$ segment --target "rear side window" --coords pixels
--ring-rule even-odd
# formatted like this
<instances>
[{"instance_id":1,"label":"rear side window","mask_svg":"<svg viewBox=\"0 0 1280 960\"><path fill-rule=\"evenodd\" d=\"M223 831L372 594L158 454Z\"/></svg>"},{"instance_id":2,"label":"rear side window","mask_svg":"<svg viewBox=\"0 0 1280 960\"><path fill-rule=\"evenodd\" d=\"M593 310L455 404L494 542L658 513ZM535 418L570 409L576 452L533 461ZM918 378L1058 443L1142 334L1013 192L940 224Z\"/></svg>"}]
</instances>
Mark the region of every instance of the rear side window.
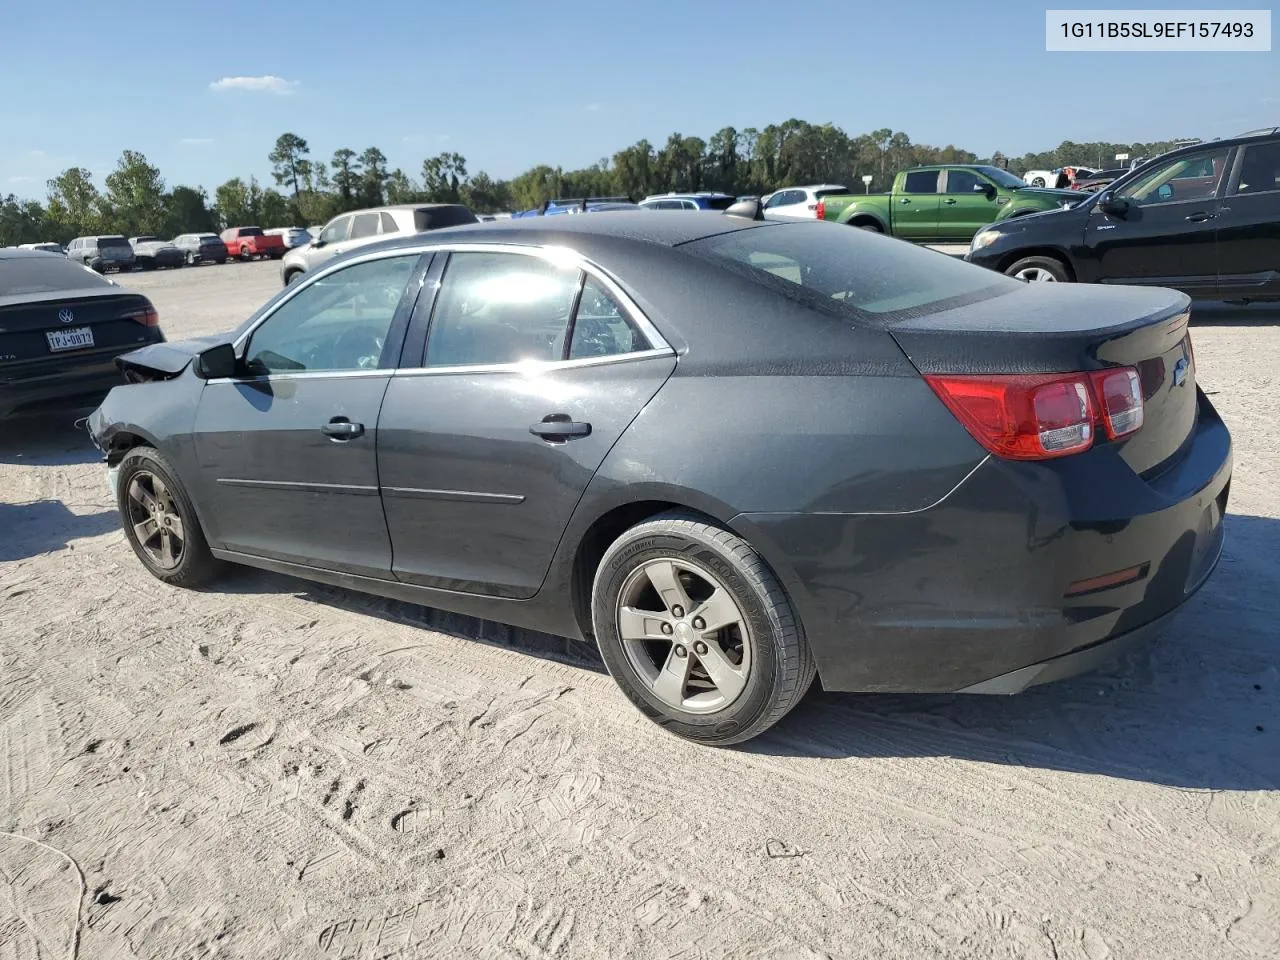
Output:
<instances>
[{"instance_id":1,"label":"rear side window","mask_svg":"<svg viewBox=\"0 0 1280 960\"><path fill-rule=\"evenodd\" d=\"M896 316L924 314L1017 290L1021 282L939 253L866 233L816 221L739 230L686 244L682 249L707 258L769 286L780 293L808 303L860 317L891 320Z\"/></svg>"},{"instance_id":2,"label":"rear side window","mask_svg":"<svg viewBox=\"0 0 1280 960\"><path fill-rule=\"evenodd\" d=\"M427 367L516 363L523 360L548 361L561 359L580 278L578 269L561 267L541 259L521 254L464 252L451 254L431 319L426 348Z\"/></svg>"},{"instance_id":3,"label":"rear side window","mask_svg":"<svg viewBox=\"0 0 1280 960\"><path fill-rule=\"evenodd\" d=\"M238 237L246 237L263 236L263 230L259 227L243 227L238 229Z\"/></svg>"},{"instance_id":4,"label":"rear side window","mask_svg":"<svg viewBox=\"0 0 1280 960\"><path fill-rule=\"evenodd\" d=\"M914 171L906 174L902 192L914 194L931 194L936 193L939 174L939 171Z\"/></svg>"},{"instance_id":5,"label":"rear side window","mask_svg":"<svg viewBox=\"0 0 1280 960\"><path fill-rule=\"evenodd\" d=\"M1280 141L1249 146L1245 148L1241 164L1236 193L1246 196L1259 193L1280 190Z\"/></svg>"},{"instance_id":6,"label":"rear side window","mask_svg":"<svg viewBox=\"0 0 1280 960\"><path fill-rule=\"evenodd\" d=\"M398 232L398 227L393 217L388 212L381 212L380 217L382 234L394 234Z\"/></svg>"},{"instance_id":7,"label":"rear side window","mask_svg":"<svg viewBox=\"0 0 1280 960\"><path fill-rule=\"evenodd\" d=\"M378 233L379 219L376 213L358 214L354 217L351 230L350 239L359 239L374 236Z\"/></svg>"},{"instance_id":8,"label":"rear side window","mask_svg":"<svg viewBox=\"0 0 1280 960\"><path fill-rule=\"evenodd\" d=\"M649 349L649 343L630 323L612 296L594 280L588 279L583 286L578 308L575 314L568 359L578 359L619 355Z\"/></svg>"},{"instance_id":9,"label":"rear side window","mask_svg":"<svg viewBox=\"0 0 1280 960\"><path fill-rule=\"evenodd\" d=\"M48 258L39 257L0 259L0 296L10 296L92 288L109 287L110 283L93 271L62 257L50 254Z\"/></svg>"}]
</instances>

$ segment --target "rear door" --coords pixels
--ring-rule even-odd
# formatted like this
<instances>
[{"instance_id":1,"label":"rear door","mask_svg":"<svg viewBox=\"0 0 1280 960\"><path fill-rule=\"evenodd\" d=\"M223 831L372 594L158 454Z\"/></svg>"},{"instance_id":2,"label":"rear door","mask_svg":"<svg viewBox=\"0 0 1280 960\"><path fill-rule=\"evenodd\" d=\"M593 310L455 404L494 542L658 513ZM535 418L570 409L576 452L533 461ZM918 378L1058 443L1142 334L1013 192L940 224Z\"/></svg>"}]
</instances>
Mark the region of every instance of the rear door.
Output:
<instances>
[{"instance_id":1,"label":"rear door","mask_svg":"<svg viewBox=\"0 0 1280 960\"><path fill-rule=\"evenodd\" d=\"M1116 190L1114 196L1128 200L1129 208L1123 216L1108 214L1095 204L1085 234L1085 242L1095 263L1099 282L1172 286L1200 296L1216 294L1218 287L1218 257L1217 234L1221 191L1232 150L1223 146L1177 157L1160 164Z\"/></svg>"},{"instance_id":2,"label":"rear door","mask_svg":"<svg viewBox=\"0 0 1280 960\"><path fill-rule=\"evenodd\" d=\"M941 196L937 220L938 226L936 235L939 239L969 241L978 230L996 219L997 209L994 192L987 192L985 188L996 189L994 185L972 170L961 168L951 168L944 171L943 192Z\"/></svg>"},{"instance_id":3,"label":"rear door","mask_svg":"<svg viewBox=\"0 0 1280 960\"><path fill-rule=\"evenodd\" d=\"M357 261L303 282L251 331L242 345L243 374L207 383L202 392L193 429L201 493L212 540L232 551L367 576L390 578L391 550L379 495L376 451L378 414L400 350L422 267L419 253L400 253Z\"/></svg>"},{"instance_id":4,"label":"rear door","mask_svg":"<svg viewBox=\"0 0 1280 960\"><path fill-rule=\"evenodd\" d=\"M936 231L941 198L938 192L941 181L941 172L937 170L910 171L905 174L903 188L891 197L892 217L892 234L904 239L925 239L933 237Z\"/></svg>"},{"instance_id":5,"label":"rear door","mask_svg":"<svg viewBox=\"0 0 1280 960\"><path fill-rule=\"evenodd\" d=\"M442 589L528 599L539 590L562 534L587 485L611 447L675 368L674 353L613 283L598 274L531 248L519 252L473 249L450 254L433 303L425 294L417 306L412 329L429 328L425 346L412 361L413 337L406 346L405 366L391 379L379 422L378 469L394 553L394 573L403 581Z\"/></svg>"},{"instance_id":6,"label":"rear door","mask_svg":"<svg viewBox=\"0 0 1280 960\"><path fill-rule=\"evenodd\" d=\"M1220 293L1226 297L1263 296L1280 297L1280 139L1243 147L1219 212L1217 227Z\"/></svg>"}]
</instances>

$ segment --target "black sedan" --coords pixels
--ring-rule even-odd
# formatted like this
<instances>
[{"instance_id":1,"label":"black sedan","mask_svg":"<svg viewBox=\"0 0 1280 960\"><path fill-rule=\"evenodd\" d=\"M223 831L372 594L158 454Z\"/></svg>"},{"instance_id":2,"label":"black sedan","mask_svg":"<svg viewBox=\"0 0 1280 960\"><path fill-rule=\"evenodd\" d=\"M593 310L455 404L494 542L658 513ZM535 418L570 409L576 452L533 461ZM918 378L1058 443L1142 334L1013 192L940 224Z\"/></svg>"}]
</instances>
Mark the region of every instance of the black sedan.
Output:
<instances>
[{"instance_id":1,"label":"black sedan","mask_svg":"<svg viewBox=\"0 0 1280 960\"><path fill-rule=\"evenodd\" d=\"M1009 693L1082 670L1156 631L1204 583L1219 558L1232 459L1229 432L1195 382L1186 297L1174 291L1031 286L887 237L821 222L766 222L718 212L672 217L645 211L479 224L367 246L285 289L230 335L145 349L121 360L138 384L115 389L88 422L106 461L128 540L147 570L171 585L204 584L226 560L594 642L623 691L645 714L675 733L708 744L739 743L767 729L796 704L817 674L829 690Z\"/></svg>"},{"instance_id":2,"label":"black sedan","mask_svg":"<svg viewBox=\"0 0 1280 960\"><path fill-rule=\"evenodd\" d=\"M127 290L62 255L36 251L5 249L0 250L0 420L16 413L99 401L112 387L125 382L114 362L115 357L143 345L163 342L157 313L148 298Z\"/></svg>"}]
</instances>

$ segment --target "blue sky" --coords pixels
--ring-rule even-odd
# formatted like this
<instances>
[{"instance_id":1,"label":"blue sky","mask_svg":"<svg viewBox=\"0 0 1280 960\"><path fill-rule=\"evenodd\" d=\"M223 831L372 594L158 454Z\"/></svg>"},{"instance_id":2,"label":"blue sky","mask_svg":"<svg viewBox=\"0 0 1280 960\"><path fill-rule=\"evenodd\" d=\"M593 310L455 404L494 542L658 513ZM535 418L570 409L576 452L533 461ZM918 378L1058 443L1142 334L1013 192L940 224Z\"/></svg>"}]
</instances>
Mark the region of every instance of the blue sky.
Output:
<instances>
[{"instance_id":1,"label":"blue sky","mask_svg":"<svg viewBox=\"0 0 1280 960\"><path fill-rule=\"evenodd\" d=\"M759 127L791 117L838 124L851 134L888 126L918 141L1015 154L1052 147L1064 139L1140 141L1186 136L1212 138L1280 122L1280 63L1273 53L1046 53L1044 49L1044 7L1071 4L997 0L973 3L674 0L477 0L222 2L154 5L117 4L14 1L3 15L0 194L44 197L46 180L71 164L87 166L100 184L124 148L138 149L159 166L168 184L215 185L237 174L270 182L267 154L279 132L294 131L308 140L314 155L329 157L335 148L379 146L395 166L417 177L423 158L448 149L465 155L469 169L507 178L539 162L575 169L644 137L658 145L673 131L706 137L724 125ZM1129 1L1122 8L1209 6ZM223 78L280 78L282 82L222 83Z\"/></svg>"}]
</instances>

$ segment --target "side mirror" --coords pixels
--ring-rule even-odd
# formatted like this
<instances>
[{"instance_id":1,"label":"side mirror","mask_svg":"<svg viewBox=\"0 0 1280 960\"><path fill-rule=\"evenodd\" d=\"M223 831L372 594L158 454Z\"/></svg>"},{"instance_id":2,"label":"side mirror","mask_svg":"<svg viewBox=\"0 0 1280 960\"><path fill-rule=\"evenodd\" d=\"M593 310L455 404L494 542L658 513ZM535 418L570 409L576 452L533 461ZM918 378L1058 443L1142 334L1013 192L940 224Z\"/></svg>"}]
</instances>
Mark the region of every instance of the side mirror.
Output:
<instances>
[{"instance_id":1,"label":"side mirror","mask_svg":"<svg viewBox=\"0 0 1280 960\"><path fill-rule=\"evenodd\" d=\"M1131 205L1127 199L1115 196L1111 191L1104 191L1098 201L1098 206L1104 213L1121 218L1126 217Z\"/></svg>"},{"instance_id":2,"label":"side mirror","mask_svg":"<svg viewBox=\"0 0 1280 960\"><path fill-rule=\"evenodd\" d=\"M988 183L976 183L973 187L973 192L985 195L988 200L994 199L996 195L996 190L994 186Z\"/></svg>"},{"instance_id":3,"label":"side mirror","mask_svg":"<svg viewBox=\"0 0 1280 960\"><path fill-rule=\"evenodd\" d=\"M223 343L207 349L197 355L193 365L193 371L197 377L208 380L233 377L237 371L238 363L234 346L229 343Z\"/></svg>"},{"instance_id":4,"label":"side mirror","mask_svg":"<svg viewBox=\"0 0 1280 960\"><path fill-rule=\"evenodd\" d=\"M735 203L724 210L724 215L754 220L764 220L764 207L759 200L746 200Z\"/></svg>"}]
</instances>

